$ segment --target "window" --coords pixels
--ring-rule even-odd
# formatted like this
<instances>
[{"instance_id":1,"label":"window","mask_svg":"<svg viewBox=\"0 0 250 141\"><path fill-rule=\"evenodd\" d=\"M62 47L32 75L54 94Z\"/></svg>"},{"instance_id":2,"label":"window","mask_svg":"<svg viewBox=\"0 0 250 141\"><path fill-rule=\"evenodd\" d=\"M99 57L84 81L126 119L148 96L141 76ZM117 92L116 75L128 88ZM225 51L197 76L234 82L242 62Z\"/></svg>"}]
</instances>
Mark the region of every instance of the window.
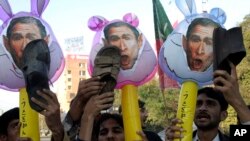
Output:
<instances>
[{"instance_id":1,"label":"window","mask_svg":"<svg viewBox=\"0 0 250 141\"><path fill-rule=\"evenodd\" d=\"M71 78L68 78L68 82L71 82Z\"/></svg>"},{"instance_id":2,"label":"window","mask_svg":"<svg viewBox=\"0 0 250 141\"><path fill-rule=\"evenodd\" d=\"M70 93L70 99L73 99L75 97L75 93Z\"/></svg>"},{"instance_id":3,"label":"window","mask_svg":"<svg viewBox=\"0 0 250 141\"><path fill-rule=\"evenodd\" d=\"M68 86L68 89L71 89L71 86Z\"/></svg>"},{"instance_id":4,"label":"window","mask_svg":"<svg viewBox=\"0 0 250 141\"><path fill-rule=\"evenodd\" d=\"M79 81L86 80L85 78L80 78Z\"/></svg>"},{"instance_id":5,"label":"window","mask_svg":"<svg viewBox=\"0 0 250 141\"><path fill-rule=\"evenodd\" d=\"M71 70L68 70L68 74L71 74Z\"/></svg>"},{"instance_id":6,"label":"window","mask_svg":"<svg viewBox=\"0 0 250 141\"><path fill-rule=\"evenodd\" d=\"M84 70L80 70L79 73L80 76L84 76L85 75L85 71Z\"/></svg>"},{"instance_id":7,"label":"window","mask_svg":"<svg viewBox=\"0 0 250 141\"><path fill-rule=\"evenodd\" d=\"M81 68L85 68L85 63L79 63L79 67Z\"/></svg>"}]
</instances>

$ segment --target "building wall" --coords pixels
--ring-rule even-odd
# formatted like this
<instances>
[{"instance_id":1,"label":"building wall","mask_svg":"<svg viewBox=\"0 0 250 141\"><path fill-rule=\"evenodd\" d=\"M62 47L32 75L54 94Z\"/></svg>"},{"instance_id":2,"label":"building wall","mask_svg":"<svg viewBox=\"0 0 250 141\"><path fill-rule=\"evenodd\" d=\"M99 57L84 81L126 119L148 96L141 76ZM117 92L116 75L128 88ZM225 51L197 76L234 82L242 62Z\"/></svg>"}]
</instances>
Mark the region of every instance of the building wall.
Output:
<instances>
[{"instance_id":1,"label":"building wall","mask_svg":"<svg viewBox=\"0 0 250 141\"><path fill-rule=\"evenodd\" d=\"M65 57L65 67L62 75L59 79L58 81L60 81L61 85L58 89L63 95L60 96L60 102L61 108L62 110L67 112L69 108L69 105L71 101L76 95L78 88L79 81L84 80L90 77L88 72L87 69L88 56L84 55L78 55L70 54Z\"/></svg>"}]
</instances>

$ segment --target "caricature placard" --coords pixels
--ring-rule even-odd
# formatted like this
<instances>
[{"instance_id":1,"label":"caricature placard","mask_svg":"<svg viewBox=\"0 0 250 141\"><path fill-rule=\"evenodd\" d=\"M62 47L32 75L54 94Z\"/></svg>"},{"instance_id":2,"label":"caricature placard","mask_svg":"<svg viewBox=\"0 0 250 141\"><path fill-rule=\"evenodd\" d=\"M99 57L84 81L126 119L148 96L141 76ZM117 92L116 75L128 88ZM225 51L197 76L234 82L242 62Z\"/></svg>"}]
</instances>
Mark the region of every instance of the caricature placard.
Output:
<instances>
[{"instance_id":1,"label":"caricature placard","mask_svg":"<svg viewBox=\"0 0 250 141\"><path fill-rule=\"evenodd\" d=\"M176 5L182 12L185 16L185 20L181 21L168 37L161 48L159 55L159 64L163 71L181 84L181 89L178 102L177 117L183 121L182 127L186 132L183 133L182 141L191 141L193 136L192 131L193 131L192 126L194 119L196 106L197 96L199 86L207 85L212 83L213 75L213 32L215 28L223 26L226 18L224 11L218 8L212 9L210 13L197 13L194 0L176 0Z\"/></svg>"},{"instance_id":2,"label":"caricature placard","mask_svg":"<svg viewBox=\"0 0 250 141\"><path fill-rule=\"evenodd\" d=\"M19 91L19 113L20 121L22 125L20 128L20 137L28 137L32 140L40 140L38 113L30 107L28 95L26 89L25 79L22 71L23 67L22 61L23 52L27 44L37 39L43 39L44 43L48 45L50 56L50 65L48 74L48 78L52 83L59 77L62 72L64 68L64 59L62 51L56 39L52 30L45 20L41 18L42 14L46 8L50 0L30 0L31 8L31 12L23 12L13 13L9 4L8 1L0 1L0 19L3 23L0 29L0 70L0 88L12 91Z\"/></svg>"},{"instance_id":3,"label":"caricature placard","mask_svg":"<svg viewBox=\"0 0 250 141\"><path fill-rule=\"evenodd\" d=\"M198 14L195 10L187 12L183 9L182 9L187 18L180 22L170 35L168 37L160 51L159 59L159 63L164 72L169 75L180 83L187 81L193 81L199 84L200 86L210 84L212 83L213 64L213 30L217 27L223 27L226 17L224 11L219 8L213 8L210 13L204 13Z\"/></svg>"},{"instance_id":4,"label":"caricature placard","mask_svg":"<svg viewBox=\"0 0 250 141\"><path fill-rule=\"evenodd\" d=\"M94 61L96 57L97 53L102 48L110 45L118 47L120 51L121 56L120 63L120 69L116 82L117 80L116 88L120 88L122 93L122 101L121 99L122 106L123 118L124 126L124 130L125 136L127 141L134 140L141 140L141 137L135 132L141 130L142 130L139 115L138 95L137 86L141 85L145 83L151 79L155 74L157 70L157 61L155 53L147 40L141 31L137 27L139 24L139 19L134 14L128 13L123 18L123 20L115 20L109 21L103 17L99 16L94 16L89 19L88 25L91 30L96 31L96 34L93 41L92 48L90 53L88 67L90 74L94 73L93 72Z\"/></svg>"},{"instance_id":5,"label":"caricature placard","mask_svg":"<svg viewBox=\"0 0 250 141\"><path fill-rule=\"evenodd\" d=\"M116 88L120 88L127 84L132 84L136 86L142 85L153 77L156 72L157 68L157 61L155 53L150 45L148 41L143 34L137 27L139 24L139 20L134 14L128 13L123 18L123 20L115 20L109 21L103 17L99 16L94 16L89 19L88 25L91 30L96 31L96 34L93 41L92 48L90 53L89 62L89 71L91 75L92 73L94 64L94 60L98 51L103 47L105 43L116 46L121 49L121 67L120 72L118 75L117 84Z\"/></svg>"},{"instance_id":6,"label":"caricature placard","mask_svg":"<svg viewBox=\"0 0 250 141\"><path fill-rule=\"evenodd\" d=\"M49 75L49 79L53 82L59 77L63 70L64 66L64 59L62 51L56 39L52 30L47 22L41 18L41 16L45 9L49 1L46 0L41 3L36 0L31 0L31 12L23 12L13 13L10 6L8 2L0 3L2 8L0 10L0 20L4 21L0 29L0 63L2 67L0 67L0 88L8 90L12 90L14 91L19 89L25 87L25 82L23 74L21 70L21 65L20 60L22 56L22 53L26 45L31 41L37 39L44 39L48 44L50 52L51 60Z\"/></svg>"}]
</instances>

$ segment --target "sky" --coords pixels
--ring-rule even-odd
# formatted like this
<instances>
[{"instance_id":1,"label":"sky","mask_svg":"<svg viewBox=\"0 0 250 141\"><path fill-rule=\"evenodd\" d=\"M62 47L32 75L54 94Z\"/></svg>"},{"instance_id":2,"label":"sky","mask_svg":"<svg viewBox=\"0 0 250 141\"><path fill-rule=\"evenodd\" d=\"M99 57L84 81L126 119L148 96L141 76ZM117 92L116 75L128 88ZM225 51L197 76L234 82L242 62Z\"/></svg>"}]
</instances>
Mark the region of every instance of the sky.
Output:
<instances>
[{"instance_id":1,"label":"sky","mask_svg":"<svg viewBox=\"0 0 250 141\"><path fill-rule=\"evenodd\" d=\"M64 48L64 40L67 38L83 36L84 40L84 48L82 54L88 55L91 48L92 42L95 32L90 30L87 25L89 18L93 16L102 16L110 21L114 19L121 19L127 13L133 13L138 16L139 22L139 28L150 42L151 46L154 46L154 32L153 13L152 0L51 0L48 5L43 14L42 17L51 27L62 49ZM226 24L225 22L224 26L228 29L237 26L243 19L245 15L250 14L250 7L249 9L250 1L248 0L195 0L197 9L197 13L202 13L202 1L207 1L207 11L213 8L218 7L224 10L227 16ZM18 92L11 92L0 89L0 113L14 107L19 105ZM181 21L185 18L176 6L175 0L160 0L171 22L174 23L176 20ZM17 13L21 11L30 12L30 0L22 0L22 2L19 0L9 0L13 13ZM2 23L0 21L0 26Z\"/></svg>"}]
</instances>

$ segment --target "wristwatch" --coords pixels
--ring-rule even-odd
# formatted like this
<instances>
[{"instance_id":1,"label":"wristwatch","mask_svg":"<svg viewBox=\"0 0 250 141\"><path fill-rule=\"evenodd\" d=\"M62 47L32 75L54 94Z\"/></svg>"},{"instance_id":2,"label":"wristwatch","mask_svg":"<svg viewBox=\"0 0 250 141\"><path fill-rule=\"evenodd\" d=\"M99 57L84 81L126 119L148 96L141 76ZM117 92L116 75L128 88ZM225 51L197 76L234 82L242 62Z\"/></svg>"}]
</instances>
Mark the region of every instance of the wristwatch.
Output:
<instances>
[{"instance_id":1,"label":"wristwatch","mask_svg":"<svg viewBox=\"0 0 250 141\"><path fill-rule=\"evenodd\" d=\"M75 141L85 141L87 140L83 140L79 138L79 137L78 135Z\"/></svg>"},{"instance_id":2,"label":"wristwatch","mask_svg":"<svg viewBox=\"0 0 250 141\"><path fill-rule=\"evenodd\" d=\"M76 139L77 133L78 135L78 129L77 131L79 124L76 124L71 117L69 113L70 112L68 112L63 121L64 130L68 133L67 134L69 137L71 141Z\"/></svg>"},{"instance_id":3,"label":"wristwatch","mask_svg":"<svg viewBox=\"0 0 250 141\"><path fill-rule=\"evenodd\" d=\"M69 113L70 112L68 112L65 117L63 121L64 130L68 132L73 126L73 121Z\"/></svg>"}]
</instances>

